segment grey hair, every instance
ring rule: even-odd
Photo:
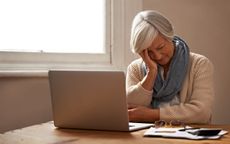
[[[164,16],[158,12],[151,10],[147,10],[149,11],[143,11],[138,13],[135,17],[132,24],[131,33],[130,46],[133,53],[139,53],[145,49],[149,47],[155,38],[159,33],[169,39],[172,39],[174,35],[174,32],[173,27],[169,20]]]

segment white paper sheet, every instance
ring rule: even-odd
[[[221,130],[218,135],[212,136],[199,136],[191,134],[186,131],[180,131],[178,130],[182,128],[156,128],[152,127],[148,129],[144,134],[144,136],[161,137],[174,138],[191,139],[195,140],[204,139],[218,139],[225,134],[229,133],[227,132],[229,131]]]

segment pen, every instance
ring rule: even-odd
[[[175,133],[177,131],[155,131],[155,133]]]
[[[193,127],[189,128],[184,128],[177,131],[184,131],[188,130],[201,129],[198,127]]]

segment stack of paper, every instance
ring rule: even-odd
[[[218,139],[225,134],[229,133],[227,132],[229,131],[221,130],[217,135],[209,136],[203,136],[197,135],[190,133],[191,131],[192,130],[188,131],[190,130],[180,131],[180,130],[184,128],[157,128],[151,127],[151,128],[147,130],[144,134],[144,136],[161,137],[175,138],[192,139],[196,140],[203,139]]]

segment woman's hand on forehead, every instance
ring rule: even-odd
[[[157,66],[156,62],[151,59],[148,53],[148,50],[147,49],[143,50],[140,54],[140,55],[145,63],[147,67],[149,70],[153,70],[156,71],[157,70]]]

